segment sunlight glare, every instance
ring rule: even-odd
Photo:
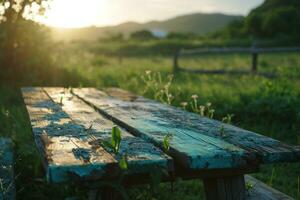
[[[45,19],[41,22],[50,26],[66,28],[74,28],[90,26],[94,24],[98,16],[103,14],[106,10],[106,0],[53,0],[50,5],[50,9],[45,13]]]

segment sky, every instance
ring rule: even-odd
[[[227,14],[243,15],[247,15],[251,9],[261,4],[264,0],[53,0],[51,8],[53,8],[46,13],[47,19],[43,21],[43,22],[49,25],[59,27],[74,27],[97,26],[117,25],[118,24],[129,21],[144,22],[152,20],[163,20],[177,16],[192,13],[202,12],[206,13],[219,12]]]

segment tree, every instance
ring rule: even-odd
[[[131,39],[144,40],[151,39],[155,39],[155,37],[150,31],[146,30],[140,30],[142,31],[137,31],[131,34],[130,37]]]
[[[26,24],[29,26],[28,20],[29,21],[35,20],[42,16],[46,9],[48,9],[50,4],[50,0],[0,0],[0,24],[2,31],[3,29],[2,36],[3,37],[2,44],[2,67],[9,68],[9,69],[16,68],[19,66],[18,56],[19,48],[26,46],[22,40],[26,37],[24,34],[28,33],[28,28],[37,28],[36,26],[26,27],[23,25]]]
[[[265,0],[263,4],[252,10],[247,17],[243,19],[238,21],[234,21],[221,30],[213,34],[211,36],[224,38],[228,39],[237,38],[242,38],[269,39],[287,39],[287,41],[299,41],[300,23],[300,0]]]
[[[299,33],[300,21],[300,15],[299,11],[300,7],[300,0],[266,0],[263,4],[250,12],[246,19],[245,28],[248,33],[256,37],[265,38],[273,38],[283,35],[293,37]]]

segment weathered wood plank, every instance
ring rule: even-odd
[[[135,134],[140,136],[147,140],[160,145],[165,135],[169,133],[174,134],[171,143],[171,155],[178,161],[190,168],[196,169],[211,168],[228,168],[239,167],[245,165],[257,165],[261,163],[270,163],[296,161],[300,161],[300,147],[287,145],[276,140],[217,121],[202,117],[196,114],[186,112],[180,109],[174,107],[161,104],[157,102],[140,97],[121,90],[110,89],[105,92],[90,88],[73,89],[73,93],[91,105],[95,106],[99,112],[111,118],[116,123],[130,130]],[[225,134],[220,134],[222,126]]]
[[[109,97],[103,92],[92,89],[80,89],[82,90],[73,89],[74,93],[88,102],[97,107],[100,112],[112,118],[117,123],[125,127],[141,137],[158,145],[161,145],[165,135],[170,133],[173,135],[170,144],[170,152],[173,157],[182,164],[191,168],[197,169],[210,168],[230,168],[243,166],[247,166],[247,160],[244,160],[242,156],[247,153],[242,149],[223,141],[223,140],[205,135],[202,135],[195,132],[188,128],[188,126],[182,127],[180,125],[181,118],[177,118],[176,121],[170,122],[170,120],[172,114],[163,116],[165,110],[170,108],[164,105],[132,95],[115,90],[109,91],[111,95],[118,98]],[[164,110],[162,111],[157,111],[161,113],[151,112],[160,107]]]
[[[294,200],[291,197],[275,189],[270,187],[264,183],[258,180],[251,176],[247,175],[245,177],[246,183],[248,183],[252,184],[253,188],[247,191],[246,198],[248,200],[258,200],[256,199],[263,200]]]
[[[99,176],[103,176],[109,170],[118,162],[100,146],[95,147],[86,140],[87,134],[84,127],[73,122],[66,113],[62,111],[61,107],[52,101],[41,88],[22,88],[23,95],[29,115],[35,140],[47,171],[47,179],[51,182],[62,182],[70,180],[70,175],[83,178],[88,177],[92,174]]]
[[[14,168],[13,163],[14,165],[13,152],[12,142],[10,139],[4,138],[0,138],[0,200],[14,200],[16,196],[15,186],[14,181],[15,177],[14,176]]]
[[[82,125],[87,129],[89,129],[89,133],[95,145],[100,145],[100,141],[106,140],[110,142],[111,136],[111,129],[114,125],[113,122],[105,118],[98,112],[93,108],[89,106],[77,97],[70,93],[70,90],[62,88],[44,88],[45,91],[55,103],[60,103],[64,112],[71,118],[73,122]],[[122,133],[122,138],[119,153],[119,155],[127,155],[128,163],[128,169],[127,173],[148,173],[152,171],[156,168],[164,169],[168,171],[173,171],[173,163],[171,158],[165,154],[158,148],[152,144],[140,138],[135,137],[125,130],[123,128]],[[121,156],[116,156],[115,159],[119,160]]]

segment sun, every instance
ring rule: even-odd
[[[42,23],[51,26],[65,28],[76,28],[89,26],[93,25],[97,22],[97,18],[103,14],[103,12],[106,12],[106,0],[53,0],[50,5],[50,9],[45,12],[45,17]]]

